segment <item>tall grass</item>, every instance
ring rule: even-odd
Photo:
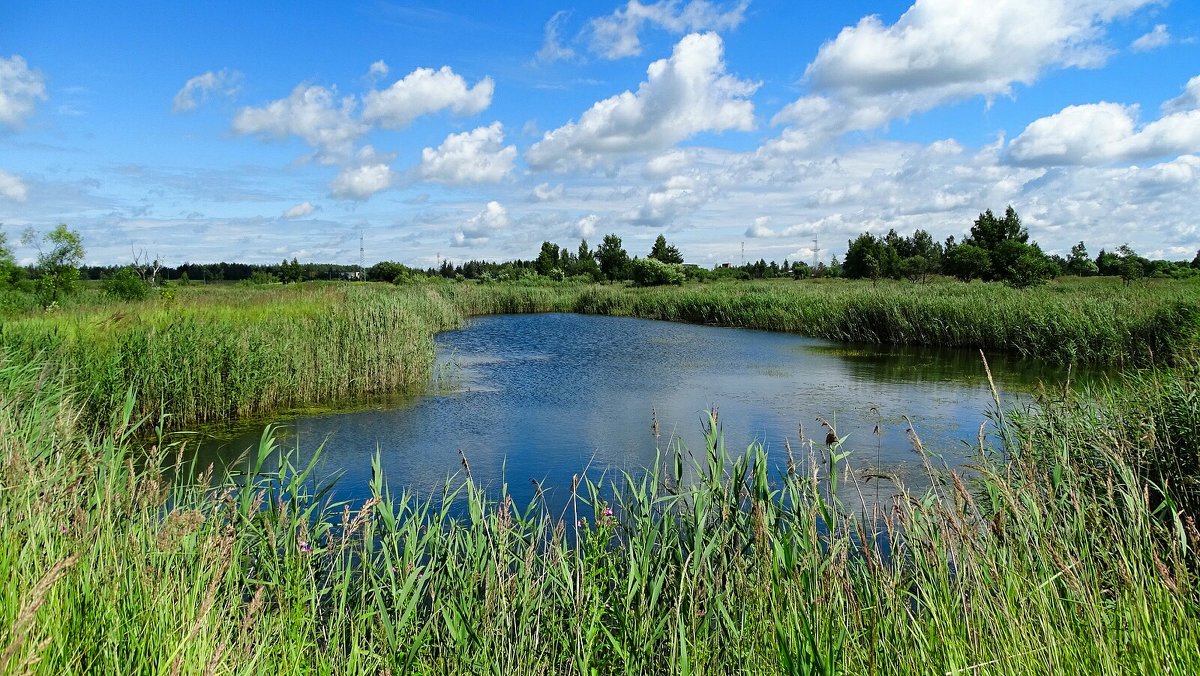
[[[926,494],[908,494],[882,510],[862,515],[853,474],[855,454],[838,442],[774,458],[758,446],[729,454],[715,418],[694,463],[683,449],[669,447],[644,475],[580,479],[566,514],[549,511],[544,501],[515,506],[503,493],[485,496],[467,475],[447,481],[444,495],[420,496],[387,486],[377,457],[369,501],[354,505],[331,502],[328,490],[284,455],[276,466],[269,434],[230,482],[214,485],[208,468],[184,467],[174,485],[132,440],[138,423],[127,400],[99,432],[80,427],[76,398],[54,369],[4,353],[0,379],[0,671],[128,673],[823,673],[1004,672],[1194,673],[1200,666],[1200,607],[1194,575],[1196,536],[1175,514],[1154,510],[1148,477],[1119,453],[1097,451],[1083,465],[1080,448],[1104,438],[1081,428],[1044,428],[1020,419],[995,436],[1012,444],[982,457],[974,484],[934,466],[914,435],[914,455],[938,480]],[[450,511],[455,496],[465,496],[466,513]],[[171,463],[177,448],[149,451]]]
[[[557,311],[616,315],[792,332],[842,341],[979,348],[1060,362],[1127,365],[1171,363],[1196,345],[1200,324],[1200,285],[1184,281],[1151,281],[1128,288],[1102,280],[1060,283],[1033,290],[1016,290],[993,284],[934,283],[925,285],[826,280],[810,282],[732,283],[644,289],[605,285],[424,284],[402,287],[380,284],[308,284],[270,289],[240,287],[178,288],[175,299],[128,304],[79,305],[50,312],[27,313],[0,324],[0,343],[25,360],[42,356],[69,371],[87,401],[85,412],[95,419],[120,406],[129,390],[136,392],[136,416],[167,416],[165,426],[179,428],[199,423],[262,416],[297,407],[343,404],[346,400],[425,387],[434,359],[433,333],[459,325],[466,315]]]

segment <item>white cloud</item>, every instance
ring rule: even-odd
[[[298,136],[318,151],[318,159],[327,162],[342,162],[351,156],[354,142],[369,130],[369,126],[354,117],[356,102],[353,97],[338,98],[336,91],[319,86],[298,85],[287,98],[273,101],[264,106],[243,108],[234,116],[233,127],[236,133],[271,138],[282,138],[292,135]]]
[[[334,180],[331,186],[331,194],[335,197],[341,199],[365,200],[373,195],[390,187],[394,180],[394,174],[388,165],[384,163],[371,163],[343,169]]]
[[[678,173],[687,166],[687,154],[680,150],[672,150],[656,156],[648,160],[643,170],[643,174],[648,178],[655,179],[661,179]]]
[[[1189,110],[1200,109],[1200,75],[1190,79],[1186,85],[1184,93],[1179,96],[1164,103],[1162,107],[1163,111],[1168,113],[1185,111]]]
[[[580,119],[548,132],[525,155],[532,168],[562,170],[575,167],[592,168],[614,156],[662,149],[704,131],[749,130],[754,127],[753,103],[745,99],[757,89],[758,84],[736,79],[725,72],[722,41],[715,33],[686,35],[675,47],[671,57],[653,62],[647,69],[648,79],[640,85],[636,94],[629,91],[594,104]]]
[[[217,72],[209,71],[197,76],[190,78],[174,97],[173,102],[173,112],[185,112],[193,110],[206,100],[209,94],[214,91],[223,90],[226,95],[232,95],[236,90],[236,83],[239,78],[238,73],[222,70]]]
[[[886,26],[877,15],[865,16],[854,26],[844,28],[835,39],[825,43],[805,70],[805,79],[813,90],[776,116],[775,124],[792,124],[769,150],[776,153],[806,152],[847,131],[874,129],[935,107],[974,97],[1012,96],[1014,84],[1033,84],[1046,70],[1064,68],[1092,68],[1102,66],[1111,52],[1103,43],[1108,23],[1159,0],[995,0],[985,3],[956,0],[917,0],[894,24]]]
[[[386,77],[390,71],[388,66],[384,60],[378,60],[370,65],[368,73],[368,76],[373,79]]]
[[[511,174],[517,153],[516,146],[503,146],[504,135],[502,124],[494,121],[490,126],[477,128],[472,131],[449,135],[437,149],[427,147],[422,152],[422,161],[416,173],[425,180],[450,184],[483,183],[494,183],[502,180]]]
[[[494,89],[494,81],[486,76],[469,89],[465,80],[447,65],[436,71],[428,68],[418,68],[386,89],[369,91],[364,97],[363,119],[387,128],[403,128],[422,115],[448,109],[457,114],[464,115],[479,113],[490,105]]]
[[[0,197],[15,202],[21,203],[26,201],[28,193],[27,187],[20,177],[10,173],[0,170]]]
[[[646,5],[636,0],[629,0],[626,5],[610,15],[593,19],[590,23],[590,47],[593,52],[608,59],[616,59],[641,54],[639,31],[647,24],[674,34],[704,31],[723,31],[735,29],[742,21],[750,0],[741,0],[726,9],[706,0],[693,0],[682,5],[678,0],[666,0]]]
[[[1096,165],[1119,161],[1128,161],[1200,151],[1200,110],[1186,110],[1169,114],[1140,128],[1137,123],[1138,107],[1102,102],[1068,107],[1058,113],[1033,121],[1008,146],[1008,157],[1015,163],[1035,166],[1058,165]]]
[[[573,59],[576,55],[574,50],[561,44],[560,28],[562,23],[569,17],[570,12],[566,10],[559,10],[545,23],[543,44],[536,56],[536,60],[540,62],[549,62]]]
[[[531,196],[532,201],[539,202],[548,202],[555,201],[562,198],[564,194],[564,187],[562,183],[552,186],[546,181],[534,187]]]
[[[597,225],[601,222],[601,217],[596,214],[589,214],[577,220],[572,231],[574,237],[584,238],[593,237],[597,234]]]
[[[307,201],[293,206],[284,211],[282,217],[285,219],[296,219],[303,218],[312,214],[317,209],[311,202]]]
[[[764,216],[755,217],[753,224],[746,229],[744,235],[748,238],[773,238],[778,235],[767,226],[771,218]]]
[[[1152,30],[1133,41],[1130,46],[1133,51],[1138,52],[1142,52],[1149,51],[1167,46],[1172,43],[1172,37],[1168,31],[1166,24],[1156,24]]]
[[[17,54],[7,59],[0,58],[0,125],[17,128],[21,126],[32,113],[37,101],[46,99],[45,79],[39,71],[31,70],[24,59]]]
[[[469,246],[486,243],[495,232],[508,226],[509,222],[507,211],[503,205],[496,201],[490,201],[482,210],[468,221],[452,238],[452,244],[456,246]]]

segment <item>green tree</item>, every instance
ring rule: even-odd
[[[966,282],[982,277],[982,273],[990,269],[991,265],[988,252],[981,247],[972,244],[962,243],[954,246],[948,250],[943,263],[943,270],[961,281]]]
[[[597,258],[604,277],[610,280],[624,279],[629,261],[628,255],[622,244],[621,238],[614,234],[608,234],[603,238],[602,242],[595,252]]]
[[[11,284],[14,278],[14,274],[17,268],[13,254],[10,247],[8,246],[6,233],[0,230],[0,287]]]
[[[867,278],[876,279],[882,274],[881,260],[885,246],[881,240],[868,232],[864,232],[855,239],[849,242],[843,265],[843,274],[849,279],[863,279]]]
[[[1071,274],[1079,276],[1087,276],[1096,274],[1098,270],[1097,264],[1091,260],[1083,241],[1081,241],[1072,247],[1070,255],[1066,263],[1067,271]]]
[[[80,277],[79,267],[85,256],[85,252],[80,235],[63,223],[39,238],[32,228],[26,230],[22,238],[24,243],[35,246],[39,252],[35,269],[37,277],[36,286],[38,296],[44,307],[48,306],[75,292],[78,288]]]
[[[539,254],[535,262],[535,268],[539,275],[548,277],[552,275],[553,271],[558,270],[561,274],[560,261],[560,255],[561,253],[559,245],[547,241],[543,241]]]
[[[660,234],[656,239],[649,254],[650,258],[669,264],[681,264],[685,261],[678,249],[674,246],[667,243],[664,235]]]
[[[586,240],[581,238],[572,270],[572,275],[577,275],[590,277],[594,281],[599,281],[601,274],[601,269],[596,259],[596,255],[590,249]]]
[[[1196,255],[1189,266],[1194,269],[1200,269],[1200,250],[1198,250]]]
[[[1144,276],[1147,261],[1139,256],[1128,244],[1124,244],[1118,248],[1116,253],[1119,260],[1118,267],[1120,276],[1125,286],[1129,286],[1133,281]]]

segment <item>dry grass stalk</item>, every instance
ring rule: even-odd
[[[32,628],[37,612],[45,602],[47,594],[54,586],[78,560],[78,555],[73,555],[53,565],[31,591],[29,597],[20,610],[12,626],[9,644],[0,660],[0,667],[6,666],[21,647]]]

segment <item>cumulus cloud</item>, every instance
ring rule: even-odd
[[[452,244],[456,246],[469,246],[486,243],[495,232],[508,226],[509,222],[507,211],[503,205],[496,201],[490,201],[481,211],[470,219],[452,238]]]
[[[391,168],[376,155],[369,145],[358,153],[358,165],[342,169],[331,185],[331,194],[338,199],[366,200],[373,195],[390,187],[395,180],[395,175]]]
[[[1200,149],[1200,109],[1179,110],[1143,126],[1138,125],[1138,106],[1106,102],[1070,106],[1057,113],[1031,122],[1009,145],[1007,155],[1013,163],[1036,166],[1057,165],[1097,165],[1120,161],[1129,161],[1195,152]],[[1183,103],[1172,105],[1182,107]]]
[[[1108,24],[1158,0],[995,0],[984,4],[954,0],[918,0],[893,24],[887,25],[876,15],[864,17],[856,25],[844,28],[835,39],[825,43],[805,70],[805,78],[812,91],[777,115],[774,123],[791,125],[768,150],[781,153],[806,152],[845,132],[874,129],[932,108],[977,96],[1012,96],[1014,84],[1031,84],[1049,69],[1100,67],[1111,53],[1103,42]]]
[[[637,93],[627,91],[594,104],[580,119],[548,132],[525,155],[532,168],[562,170],[579,167],[592,168],[615,156],[665,148],[703,131],[751,130],[754,126],[753,104],[746,98],[756,91],[758,84],[740,80],[726,73],[721,38],[713,33],[687,35],[676,45],[670,58],[653,62],[647,69],[647,80],[639,86]]]
[[[597,232],[597,225],[601,222],[601,217],[596,214],[589,214],[577,220],[572,230],[572,236],[582,238],[594,237]]]
[[[750,0],[741,0],[732,6],[724,7],[706,0],[694,0],[682,4],[677,0],[666,0],[646,5],[636,0],[629,0],[626,5],[610,15],[593,19],[590,23],[590,49],[596,54],[608,59],[617,59],[641,54],[639,33],[644,26],[649,25],[674,34],[705,31],[725,31],[733,29],[742,23]]]
[[[24,58],[18,55],[7,58],[0,58],[0,125],[19,129],[32,113],[37,101],[46,99],[45,78],[40,72],[29,68]]]
[[[393,129],[403,128],[422,115],[448,109],[457,114],[464,115],[479,113],[490,105],[494,89],[494,81],[489,77],[485,77],[469,88],[465,79],[456,73],[447,65],[436,71],[429,68],[418,68],[386,89],[369,91],[364,97],[363,120]]]
[[[555,201],[562,198],[564,194],[564,186],[560,183],[552,187],[547,181],[534,187],[531,196],[532,201],[539,202],[546,202]]]
[[[503,146],[504,135],[502,123],[495,122],[486,127],[479,127],[472,131],[449,135],[437,149],[427,147],[422,152],[422,161],[417,171],[418,175],[425,180],[449,184],[496,183],[511,174],[517,153],[516,146]]]
[[[1162,107],[1163,111],[1168,113],[1185,111],[1189,110],[1200,109],[1200,75],[1190,79],[1186,85],[1184,93],[1179,96],[1164,103]]]
[[[0,197],[11,201],[21,203],[26,201],[28,192],[27,187],[20,177],[1,170],[0,171]]]
[[[1139,37],[1131,43],[1130,48],[1136,52],[1142,52],[1149,51],[1167,46],[1171,44],[1172,38],[1165,24],[1158,24],[1154,26],[1153,30]]]
[[[209,71],[189,79],[174,97],[173,102],[173,111],[179,113],[193,110],[206,100],[209,94],[215,91],[221,91],[227,95],[232,95],[236,89],[236,83],[239,78],[237,73],[223,70],[217,71]]]
[[[374,79],[386,77],[389,74],[390,70],[386,62],[382,60],[378,60],[370,65],[368,73],[369,77]]]
[[[767,226],[771,218],[764,216],[760,216],[755,218],[751,226],[747,228],[744,234],[746,238],[772,238],[778,235]]]
[[[338,98],[336,90],[302,84],[296,87],[287,98],[273,101],[264,106],[243,108],[235,115],[233,127],[236,134],[255,135],[268,139],[296,135],[318,151],[318,159],[328,162],[340,162],[351,156],[355,141],[369,130],[369,126],[355,117],[356,102],[353,96]]]
[[[289,220],[303,218],[312,214],[317,209],[311,202],[307,201],[293,206],[284,211],[282,217]]]

